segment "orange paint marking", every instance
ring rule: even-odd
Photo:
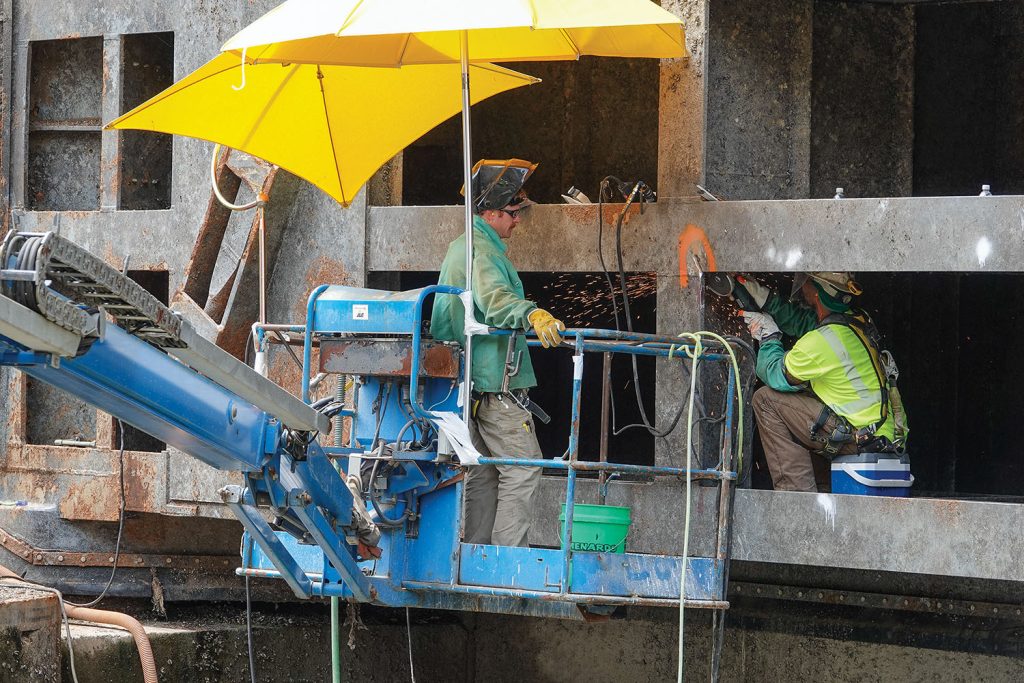
[[[706,272],[713,272],[717,270],[714,252],[704,230],[699,226],[688,223],[680,235],[678,251],[679,255],[679,279],[681,288],[687,288],[689,279],[688,272],[688,261],[687,257],[690,252],[700,257],[699,246],[702,250],[707,262]]]

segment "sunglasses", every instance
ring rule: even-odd
[[[519,216],[520,212],[524,211],[524,208],[520,208],[515,210],[501,209],[499,210],[511,217],[509,218],[515,219]]]

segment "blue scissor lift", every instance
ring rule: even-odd
[[[720,653],[727,584],[732,505],[738,448],[738,366],[729,363],[729,351],[750,353],[740,341],[697,343],[664,336],[585,329],[568,330],[566,340],[574,347],[571,432],[565,459],[480,458],[480,465],[517,465],[565,471],[565,513],[560,538],[572,538],[579,473],[645,479],[701,480],[717,486],[717,530],[712,554],[702,557],[638,553],[573,552],[568,542],[561,548],[479,546],[461,542],[463,472],[440,424],[461,414],[458,397],[463,358],[459,345],[424,338],[422,313],[427,296],[455,296],[460,289],[438,286],[402,293],[323,285],[310,296],[305,325],[257,327],[260,344],[283,328],[304,335],[302,402],[202,338],[136,284],[75,245],[49,233],[10,233],[0,252],[0,362],[59,387],[217,468],[244,471],[245,486],[224,486],[220,495],[245,527],[240,575],[284,579],[298,597],[328,596],[385,606],[487,611],[562,618],[602,618],[620,605],[681,606],[715,609],[715,653]],[[586,461],[578,453],[584,352],[629,354],[720,363],[726,367],[717,464],[708,468],[657,467]],[[308,402],[315,347],[321,373],[354,379],[353,400]],[[330,432],[329,416],[352,418],[347,446],[321,447],[317,435]]]
[[[359,561],[361,592],[375,594],[379,604],[483,610],[560,617],[604,614],[619,605],[678,606],[681,585],[685,586],[686,606],[725,610],[732,491],[735,480],[736,377],[729,366],[719,463],[714,468],[690,470],[690,478],[718,483],[718,531],[711,557],[684,557],[634,553],[573,552],[567,543],[560,549],[462,544],[462,470],[432,444],[422,449],[408,446],[419,421],[434,419],[433,412],[446,411],[458,416],[457,393],[461,357],[456,346],[426,340],[422,337],[424,300],[430,295],[457,295],[461,289],[439,286],[397,293],[332,286],[320,288],[311,295],[305,328],[304,378],[314,374],[309,362],[314,342],[320,346],[320,370],[359,377],[349,448],[328,448],[343,470],[357,466],[359,455],[385,464],[392,475],[372,481],[378,519],[384,518],[380,557]],[[582,373],[582,354],[594,351],[686,359],[694,346],[666,336],[579,329],[565,333],[575,350],[571,428],[566,458],[554,460],[481,458],[481,465],[517,465],[565,471],[566,505],[561,538],[571,538],[577,478],[580,472],[685,479],[684,468],[644,466],[585,461],[579,457]],[[311,579],[311,593],[354,598],[347,576],[337,571],[328,558],[304,548],[291,534],[277,534],[300,561],[294,565]],[[249,535],[242,572],[255,576],[275,575],[276,562],[263,551],[261,541]],[[724,348],[702,350],[701,361],[728,361]]]

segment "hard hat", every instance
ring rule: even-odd
[[[521,207],[533,204],[522,190],[523,185],[537,167],[536,163],[514,158],[505,160],[479,160],[473,168],[472,183],[474,212],[479,213],[485,210],[501,209],[513,205]],[[465,195],[465,186],[460,190],[460,194]]]
[[[838,272],[817,271],[795,274],[791,296],[797,294],[808,279],[814,282],[824,305],[831,310],[843,310],[848,309],[855,296],[862,294],[862,289],[849,272]]]

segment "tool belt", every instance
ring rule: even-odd
[[[830,461],[842,447],[852,443],[856,444],[858,453],[885,453],[896,452],[896,448],[888,438],[884,436],[876,435],[877,423],[858,429],[853,427],[846,418],[837,414],[827,406],[823,406],[817,418],[810,428],[810,440],[822,443],[824,447],[818,452]],[[834,428],[829,432],[825,432],[825,425],[833,415],[836,419]]]
[[[475,404],[487,395],[491,395],[500,400],[508,399],[530,413],[543,424],[549,424],[551,420],[550,415],[528,397],[528,389],[514,389],[503,392],[479,392],[474,390],[471,395],[474,402],[474,416],[475,414]]]

